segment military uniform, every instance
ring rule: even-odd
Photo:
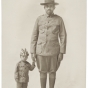
[[[65,54],[66,52],[66,37],[67,37],[65,28],[63,20],[60,16],[53,14],[49,16],[46,14],[45,15],[39,16],[36,21],[33,32],[31,40],[31,48],[30,46],[31,53],[34,53],[38,55],[36,56],[39,56],[44,59],[48,57],[47,56],[50,58],[52,56],[56,56],[54,57],[53,57],[55,61],[54,62],[53,64],[51,63],[47,63],[50,64],[54,65],[50,67],[47,67],[48,68],[54,67],[54,66],[57,67],[56,64],[57,60],[57,59],[54,58],[57,58],[59,54],[60,53],[61,53]],[[38,58],[37,57],[37,61],[39,65],[40,66],[42,67],[38,67],[40,72],[41,70],[42,72],[45,71],[45,70],[42,70],[45,69],[46,68],[46,65],[44,67],[43,63],[44,65],[44,61],[42,61]],[[55,69],[57,68],[54,68],[54,71],[56,71]],[[40,69],[40,68],[44,68],[42,69]],[[48,62],[50,62],[49,60]],[[47,69],[46,70],[47,71]]]
[[[15,72],[15,78],[17,82],[17,88],[27,88],[28,83],[29,79],[28,72],[29,74],[29,70],[32,71],[33,70],[35,66],[34,62],[33,61],[32,66],[29,62],[25,61],[21,61],[17,64]]]

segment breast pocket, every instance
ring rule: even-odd
[[[41,34],[42,34],[46,31],[44,29],[40,29],[39,32]]]
[[[59,33],[59,29],[60,29],[59,25],[56,25],[52,27],[52,33],[54,34],[58,34]]]
[[[45,25],[40,25],[39,28],[39,33],[42,34],[44,33],[47,28]]]

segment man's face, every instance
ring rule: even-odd
[[[44,8],[46,12],[48,15],[52,14],[55,8],[55,5],[51,4],[47,4],[43,6],[45,7]]]

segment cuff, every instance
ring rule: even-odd
[[[60,53],[61,53],[65,54],[66,52],[66,50],[62,48],[60,48]]]

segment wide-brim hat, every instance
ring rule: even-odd
[[[58,5],[60,3],[57,3],[53,0],[45,0],[45,2],[44,3],[40,3],[40,5],[44,5],[51,4]]]

